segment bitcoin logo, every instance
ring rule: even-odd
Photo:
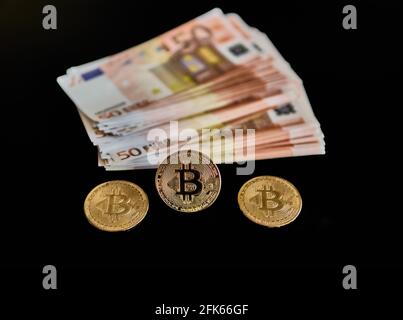
[[[119,189],[115,190],[112,190],[113,193],[106,195],[106,197],[97,203],[96,206],[104,214],[112,216],[112,219],[118,219],[118,216],[126,214],[131,210],[130,199]]]
[[[256,191],[260,193],[261,193],[261,205],[260,209],[263,210],[266,217],[274,211],[276,210],[280,210],[283,206],[282,202],[279,201],[280,197],[280,193],[276,191],[273,190],[271,186],[267,189],[266,185],[264,188]]]
[[[302,200],[298,191],[291,183],[284,179],[272,176],[260,176],[247,181],[241,188],[238,194],[238,203],[242,212],[251,220],[256,223],[269,227],[279,227],[288,224],[297,218],[302,208]]]
[[[161,198],[167,205],[176,210],[182,212],[196,212],[204,209],[210,206],[217,198],[221,187],[221,179],[219,171],[216,165],[205,155],[197,151],[191,150],[180,151],[171,155],[158,167],[155,180],[157,190]],[[173,161],[174,159],[179,161]]]
[[[84,204],[84,210],[87,218],[91,224],[100,229],[106,231],[118,231],[127,230],[138,224],[145,216],[148,210],[148,198],[142,189],[134,183],[120,180],[116,180],[101,184],[94,188],[88,195]]]
[[[184,202],[192,202],[192,197],[200,194],[203,186],[200,180],[200,172],[196,170],[191,168],[191,164],[187,165],[181,165],[181,169],[175,170],[176,173],[178,173],[179,185],[179,191],[176,192],[177,195],[181,195]]]

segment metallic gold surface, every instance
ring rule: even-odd
[[[290,223],[296,219],[300,212],[302,207],[302,199],[297,189],[291,183],[284,179],[272,176],[259,176],[247,181],[241,188],[238,194],[238,203],[245,216],[255,223],[270,227],[280,227]]]
[[[171,155],[158,167],[155,180],[157,191],[164,202],[170,207],[181,212],[195,212],[200,211],[208,207],[215,201],[219,194],[221,187],[221,178],[218,168],[206,155],[194,150],[178,151]]]
[[[97,228],[102,230],[111,232],[128,230],[140,223],[147,213],[149,205],[148,197],[140,187],[133,183],[121,180],[116,180],[103,183],[95,187],[87,196],[85,200],[84,207],[85,214],[90,223]]]

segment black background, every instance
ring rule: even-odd
[[[353,304],[357,294],[342,288],[342,267],[348,263],[357,266],[359,293],[385,292],[402,284],[401,244],[400,155],[399,110],[401,106],[401,54],[397,45],[401,38],[401,6],[396,2],[341,2],[225,1],[164,2],[138,1],[4,1],[0,2],[2,75],[2,167],[3,183],[1,235],[2,288],[40,292],[47,297],[63,297],[80,292],[121,295],[132,299],[131,311],[145,313],[150,319],[154,306],[163,303],[251,303],[251,319],[259,313],[267,314],[271,303],[294,303],[310,291],[317,300],[333,293]],[[97,167],[96,150],[90,143],[73,104],[56,83],[56,78],[69,67],[112,54],[149,39],[205,12],[214,7],[240,14],[245,21],[265,32],[302,79],[326,139],[326,155],[258,161],[254,175],[275,175],[290,180],[300,191],[304,202],[301,216],[289,226],[272,230],[253,224],[242,215],[237,204],[237,191],[251,176],[237,176],[235,166],[221,165],[222,191],[214,206],[198,214],[184,215],[169,209],[160,199],[154,187],[155,169],[111,173]],[[150,208],[146,219],[134,229],[126,233],[111,234],[98,231],[85,220],[83,202],[88,192],[99,183],[114,179],[125,179],[139,184],[149,196]],[[58,270],[58,291],[46,292],[42,289],[42,266],[54,264]],[[55,4],[58,14],[58,29],[46,31],[42,27],[42,9],[45,4]],[[342,7],[354,3],[358,12],[358,30],[343,30]]]

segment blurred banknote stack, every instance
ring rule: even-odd
[[[156,157],[173,146],[193,146],[206,153],[217,163],[224,162],[223,154],[232,154],[235,161],[264,159],[319,154],[325,153],[323,135],[318,122],[313,113],[301,80],[275,48],[265,33],[248,25],[236,14],[225,14],[219,9],[213,9],[205,14],[146,42],[111,56],[67,69],[66,74],[56,80],[76,106],[89,137],[98,150],[99,164],[110,170],[143,169],[157,166],[149,161],[152,155]],[[233,133],[231,143],[221,143],[228,131]],[[241,132],[239,139],[235,139],[235,132]],[[252,148],[254,152],[247,152],[246,148]]]

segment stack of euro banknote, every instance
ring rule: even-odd
[[[233,143],[217,149],[217,140],[204,150],[218,163],[223,162],[215,153],[229,152],[235,155],[234,161],[243,161],[318,154],[324,154],[324,141],[320,126],[313,113],[301,80],[275,48],[265,33],[248,25],[236,14],[225,14],[219,9],[214,9],[157,37],[119,53],[91,62],[67,69],[66,74],[57,78],[58,83],[75,104],[89,137],[98,150],[98,164],[109,170],[120,170],[150,168],[157,164],[149,162],[150,155],[156,155],[174,145],[203,145],[224,132],[242,130],[245,139],[240,143]],[[244,152],[247,145],[254,148],[252,153]],[[154,141],[157,132],[166,132],[166,137],[162,134]]]

